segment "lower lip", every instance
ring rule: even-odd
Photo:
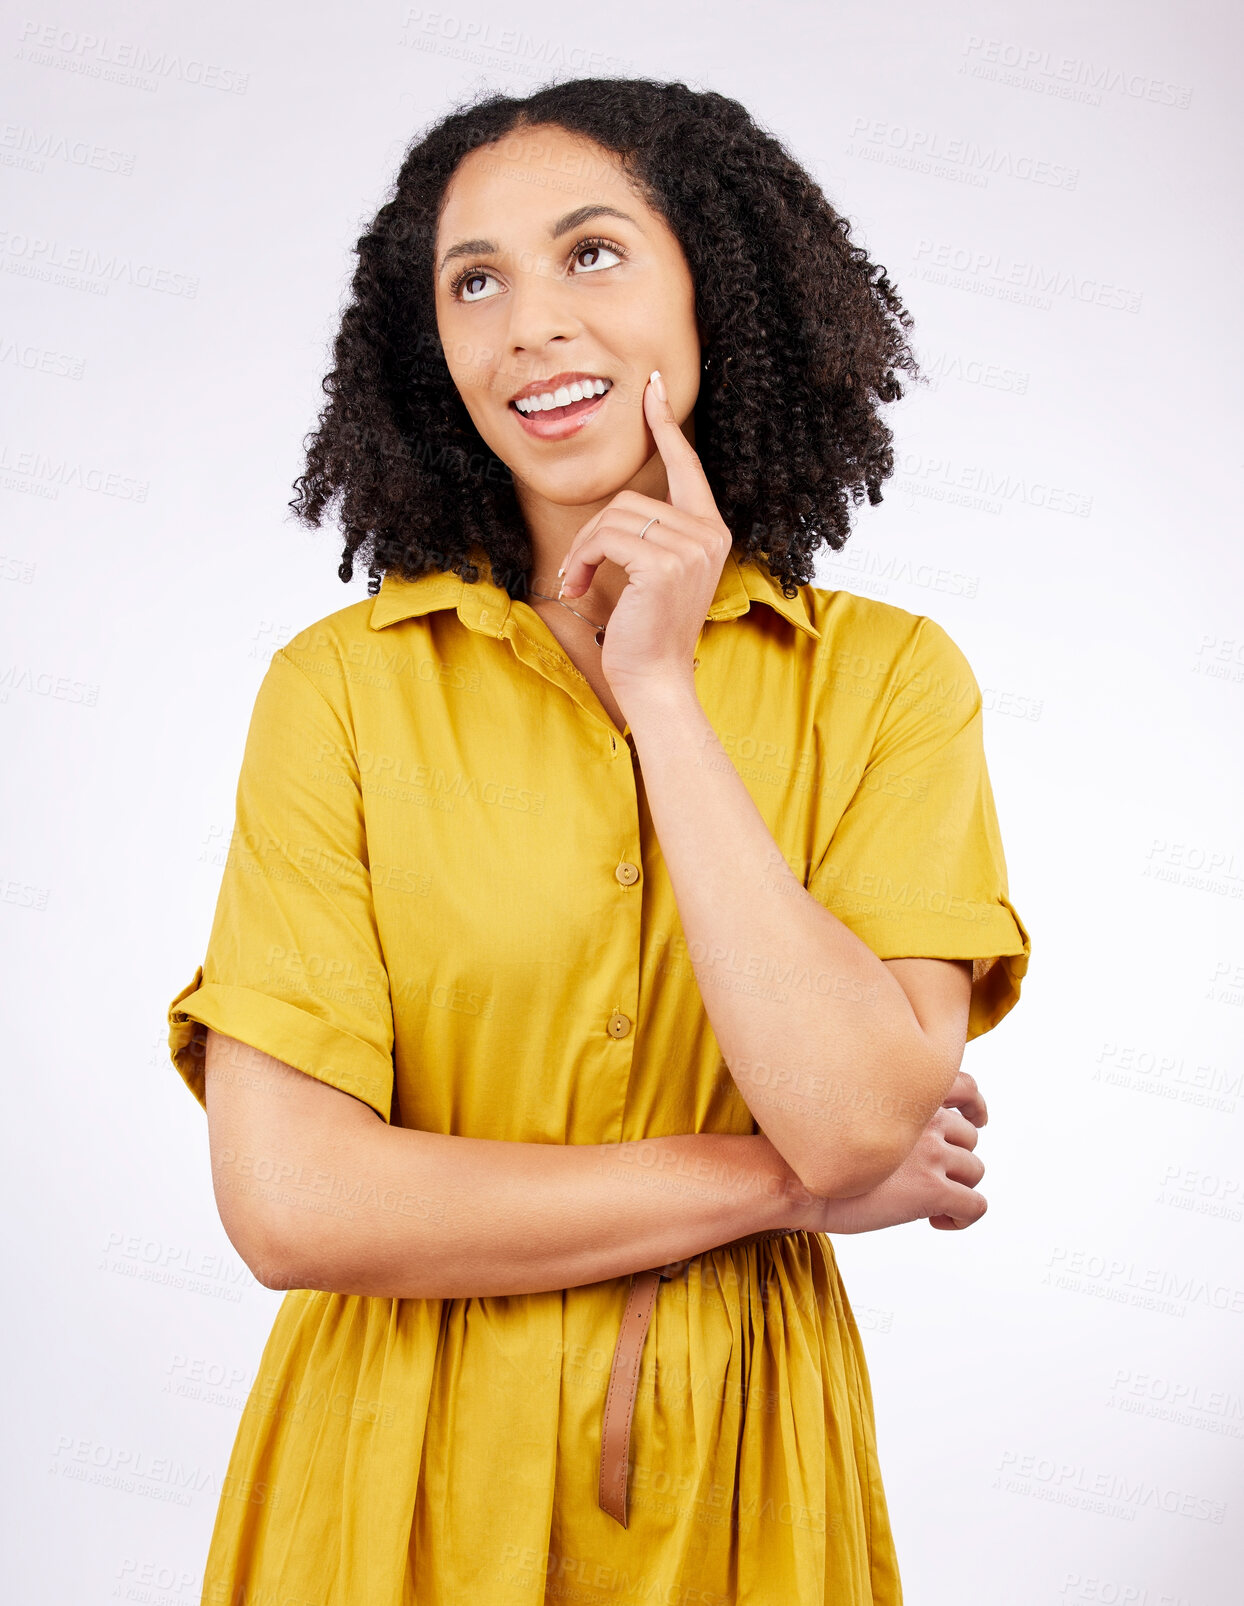
[[[528,435],[545,440],[560,440],[575,434],[596,416],[612,392],[611,387],[603,393],[562,408],[524,414],[511,404],[511,409]]]

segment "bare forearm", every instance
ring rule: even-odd
[[[786,861],[690,685],[633,695],[625,702],[656,834],[673,884],[690,961],[726,1065],[759,1125],[812,1191],[837,1196],[843,1167],[876,1161],[867,1186],[879,1181],[900,1162],[943,1097],[945,1077],[903,989],[867,945],[804,889]]]
[[[682,1258],[736,1237],[801,1220],[796,1184],[772,1145],[762,1135],[682,1135],[614,1145],[564,1145],[508,1142],[435,1134],[368,1121],[352,1123],[282,1177],[279,1196],[267,1206],[269,1256],[280,1285],[386,1297],[441,1298],[522,1293],[577,1286]]]

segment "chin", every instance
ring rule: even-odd
[[[561,505],[577,505],[607,500],[628,486],[644,466],[644,458],[637,453],[625,460],[599,464],[588,458],[577,460],[567,459],[564,465],[555,467],[546,461],[540,465],[542,472],[525,477],[525,483],[551,502]]]

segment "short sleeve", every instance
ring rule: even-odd
[[[256,696],[237,787],[235,821],[206,953],[191,981],[174,997],[167,1012],[169,1052],[178,1071],[203,1108],[206,1027],[227,1034],[363,1101],[389,1122],[393,1089],[393,1021],[390,991],[374,910],[359,773],[348,731],[322,691],[282,649],[274,653]]]
[[[995,1026],[1016,1004],[1030,955],[1030,937],[1009,897],[1006,863],[983,744],[983,705],[978,683],[962,651],[936,621],[922,616],[884,711],[858,785],[808,881],[808,890],[857,934],[880,958],[921,957],[973,960],[973,977],[967,1040]]]

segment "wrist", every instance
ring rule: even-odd
[[[641,732],[648,724],[663,729],[672,718],[702,714],[702,709],[695,686],[693,669],[688,669],[685,675],[671,674],[630,679],[619,678],[610,682],[610,687],[633,732]]]
[[[756,1133],[751,1141],[756,1145],[758,1175],[761,1179],[753,1197],[748,1202],[749,1210],[748,1225],[740,1233],[780,1228],[818,1230],[814,1218],[819,1203],[803,1184],[794,1170],[764,1133]]]

